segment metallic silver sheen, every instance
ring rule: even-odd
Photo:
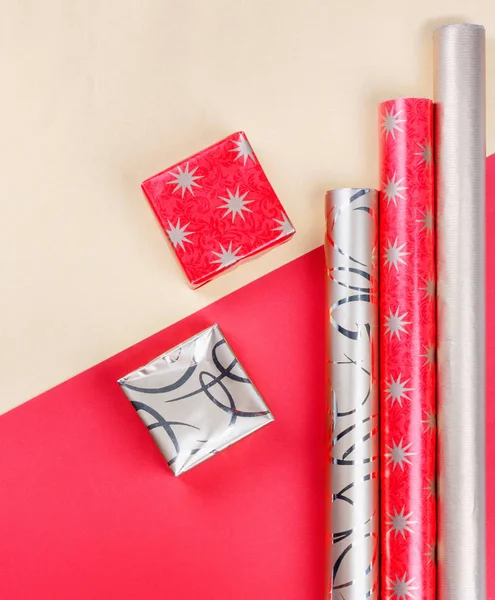
[[[325,244],[327,275],[327,424],[328,456],[326,526],[326,579],[325,598],[339,600],[378,599],[379,564],[378,441],[378,371],[377,238],[378,194],[375,190],[348,188],[326,192],[326,214],[327,228]]]
[[[437,219],[438,338],[439,496],[439,543],[438,554],[439,600],[484,600],[486,596],[485,567],[485,251],[485,32],[483,27],[469,24],[457,24],[437,29],[434,34],[434,69],[436,116]]]

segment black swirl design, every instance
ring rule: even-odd
[[[161,394],[178,389],[191,377],[196,370],[197,366],[196,364],[192,364],[179,379],[171,384],[158,388],[144,388],[132,385],[124,382],[121,386],[139,392],[151,394]]]
[[[150,415],[155,421],[146,427],[151,431],[159,427],[170,441],[173,448],[172,454],[170,444],[155,438],[172,469],[177,474],[247,434],[244,425],[238,433],[235,427],[239,419],[253,419],[253,430],[274,419],[216,325],[184,343],[182,347],[196,343],[200,344],[201,351],[180,353],[185,369],[182,375],[169,383],[170,375],[176,373],[181,364],[175,361],[173,370],[168,366],[165,355],[119,381],[136,411]],[[203,423],[200,419],[207,419],[208,436],[186,430],[202,431]],[[153,377],[154,387],[146,387],[147,376]],[[208,340],[208,349],[204,358],[196,358],[204,352],[205,340]],[[219,448],[209,443],[212,437],[219,444]],[[141,398],[147,394],[150,400],[145,403]],[[132,382],[135,376],[139,385]],[[247,400],[248,406],[241,407]]]
[[[187,423],[178,421],[167,421],[160,413],[144,403],[136,401],[131,401],[132,405],[137,412],[142,411],[147,413],[157,420],[153,423],[146,426],[149,431],[159,427],[163,428],[173,444],[176,454],[177,455],[168,461],[169,465],[174,463],[180,451],[180,445],[176,435],[173,429],[173,426],[184,426],[199,430],[199,428]]]
[[[326,254],[328,327],[327,326],[328,396],[327,458],[329,467],[327,482],[328,537],[326,582],[326,598],[338,597],[348,600],[378,599],[378,413],[376,345],[376,328],[377,320],[376,217],[377,193],[368,189],[345,189],[327,193],[327,231],[325,249]]]
[[[234,425],[237,417],[257,417],[269,414],[269,410],[261,411],[242,411],[236,408],[234,397],[229,391],[227,387],[222,381],[225,378],[235,381],[252,385],[249,378],[236,375],[232,373],[232,369],[239,364],[235,357],[225,369],[218,358],[218,348],[226,344],[226,340],[222,339],[215,344],[212,350],[212,360],[219,372],[217,376],[204,370],[199,373],[199,379],[200,387],[193,391],[183,395],[164,401],[167,403],[177,402],[196,395],[204,393],[209,400],[222,410],[231,414],[231,420],[230,425]],[[174,383],[160,388],[144,388],[123,384],[123,386],[138,392],[149,394],[158,394],[178,389],[189,379],[196,369],[197,365],[195,363],[187,370],[181,378]],[[209,389],[218,386],[228,399],[229,405],[225,405],[218,399],[213,394]],[[205,382],[205,378],[210,378],[210,381]]]

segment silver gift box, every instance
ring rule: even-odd
[[[175,475],[183,473],[225,448],[274,420],[273,416],[257,390],[249,378],[216,324],[163,354],[144,366],[121,378],[118,383],[147,427]]]

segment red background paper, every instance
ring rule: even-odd
[[[380,422],[381,558],[381,587],[383,595],[392,596],[393,584],[399,580],[409,582],[416,600],[436,600],[436,488],[435,484],[436,426],[435,367],[425,357],[428,348],[435,349],[435,296],[425,290],[428,281],[435,282],[434,232],[433,227],[434,200],[433,162],[432,158],[433,102],[422,97],[386,101],[380,105],[380,272],[379,288],[380,308]],[[407,449],[409,462],[397,466],[390,458],[390,450],[398,445]],[[394,314],[404,315],[403,331],[395,333],[387,330],[387,320]],[[398,126],[391,134],[382,129],[387,115],[396,115]],[[387,181],[393,179],[401,189],[400,194],[391,199],[387,194]],[[391,396],[390,387],[397,383],[403,393],[398,399]]]
[[[320,248],[104,362],[18,408],[0,417],[0,598],[4,600],[172,599],[231,600],[320,598],[323,568],[324,438],[324,259]],[[117,379],[204,328],[216,321],[275,416],[276,421],[176,479],[117,383]]]
[[[150,338],[0,417],[0,599],[5,600],[164,600],[274,600],[320,600],[323,592],[324,516],[324,252],[319,248]],[[275,422],[177,479],[171,473],[149,435],[116,383],[115,379],[217,320],[275,415]],[[489,598],[495,598],[495,464],[488,462],[488,572]],[[495,372],[495,311],[489,311],[487,323],[487,373]],[[494,379],[488,379],[487,431],[495,428]],[[495,157],[490,157],[488,176],[489,197],[495,199]],[[488,236],[488,273],[495,272],[495,236]],[[487,205],[487,227],[495,229],[495,202]],[[487,298],[495,297],[495,278],[487,277]],[[488,454],[495,452],[495,437],[488,435]]]

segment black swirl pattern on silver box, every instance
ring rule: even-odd
[[[273,417],[220,331],[215,325],[154,360],[147,365],[119,380],[119,384],[150,431],[172,470],[177,475],[187,470],[257,429],[272,421]]]
[[[379,531],[378,510],[378,450],[377,327],[378,323],[376,254],[377,250],[377,191],[351,188],[327,192],[326,201],[327,231],[325,245],[327,276],[327,411],[328,417],[327,430],[328,456],[326,526],[326,598],[338,598],[342,600],[360,600],[379,597],[378,538]]]

